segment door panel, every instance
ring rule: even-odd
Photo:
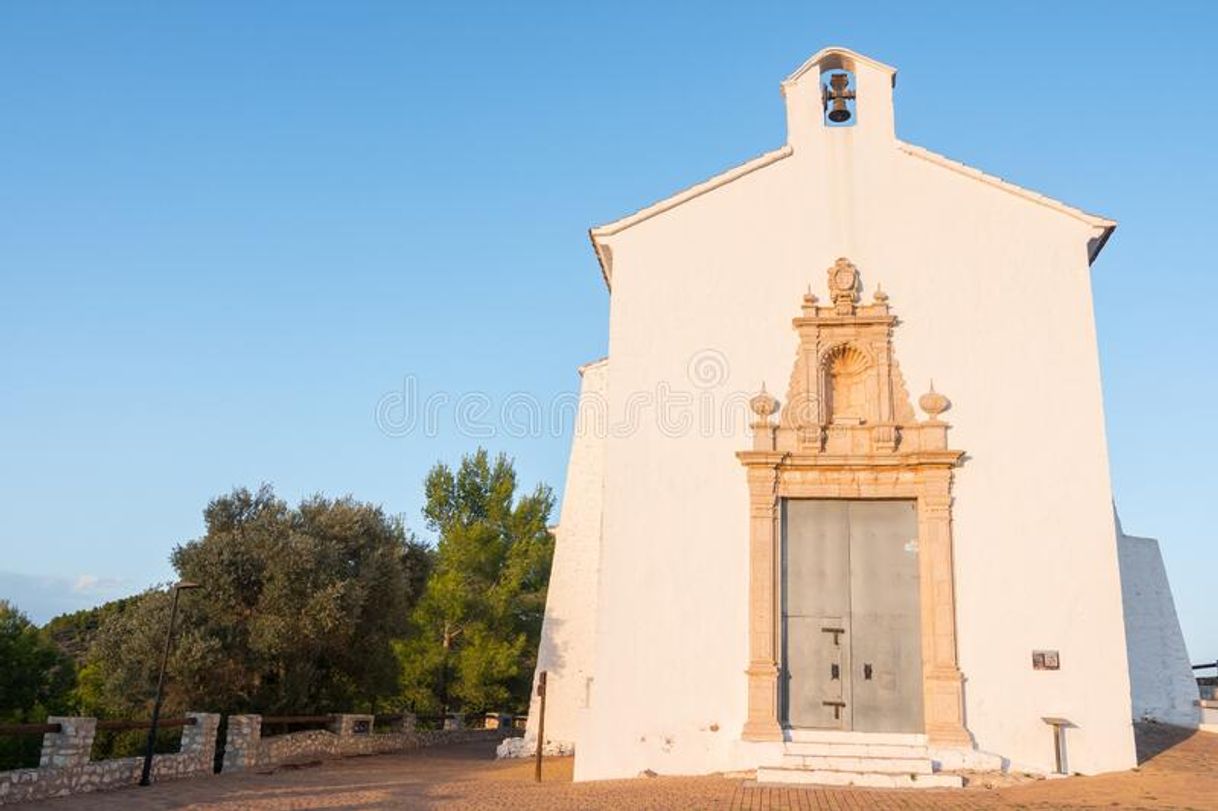
[[[847,501],[785,500],[784,509],[783,573],[790,587],[783,590],[783,630],[786,719],[792,726],[849,729],[848,681],[850,670],[849,643],[849,537]]]
[[[923,731],[919,590],[916,504],[910,501],[786,500],[782,512],[782,604],[783,716],[789,726],[895,732]]]
[[[851,582],[853,730],[883,732],[922,732],[923,710],[920,628],[920,605],[916,505],[908,501],[852,501],[849,507],[851,559]]]

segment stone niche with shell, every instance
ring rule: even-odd
[[[829,302],[823,305],[810,290],[803,298],[801,314],[792,321],[799,338],[797,356],[777,426],[770,423],[770,416],[780,410],[780,404],[764,391],[750,401],[755,415],[755,450],[849,456],[903,454],[947,449],[946,424],[938,419],[950,402],[932,388],[918,400],[929,419],[917,420],[893,350],[893,331],[897,321],[889,306],[887,294],[876,287],[870,303],[859,303],[861,288],[857,267],[843,257],[828,269]]]

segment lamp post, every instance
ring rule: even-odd
[[[186,581],[181,581],[173,585],[173,595],[171,612],[160,666],[156,692],[141,776],[139,786],[150,786],[150,780],[158,722],[163,699],[163,689],[168,658],[171,649],[180,593],[184,590],[199,588],[199,584]]]

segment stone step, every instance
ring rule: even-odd
[[[816,770],[866,773],[868,772],[894,774],[930,774],[934,771],[932,761],[926,757],[862,757],[787,754],[782,757],[781,766],[790,768]]]
[[[895,774],[875,772],[860,772],[778,767],[759,767],[757,771],[757,782],[761,784],[822,785],[886,788],[959,788],[963,786],[962,776],[951,774]]]
[[[909,758],[929,758],[929,749],[924,745],[892,744],[838,742],[787,742],[784,748],[786,754],[852,757]]]
[[[927,739],[924,733],[878,733],[836,730],[796,729],[787,730],[788,741],[792,743],[852,743],[882,745],[927,746]]]

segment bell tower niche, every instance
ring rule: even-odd
[[[781,86],[787,108],[788,142],[797,152],[804,148],[843,141],[892,142],[895,138],[893,100],[896,72],[894,68],[845,48],[831,47],[818,52],[788,77]]]

